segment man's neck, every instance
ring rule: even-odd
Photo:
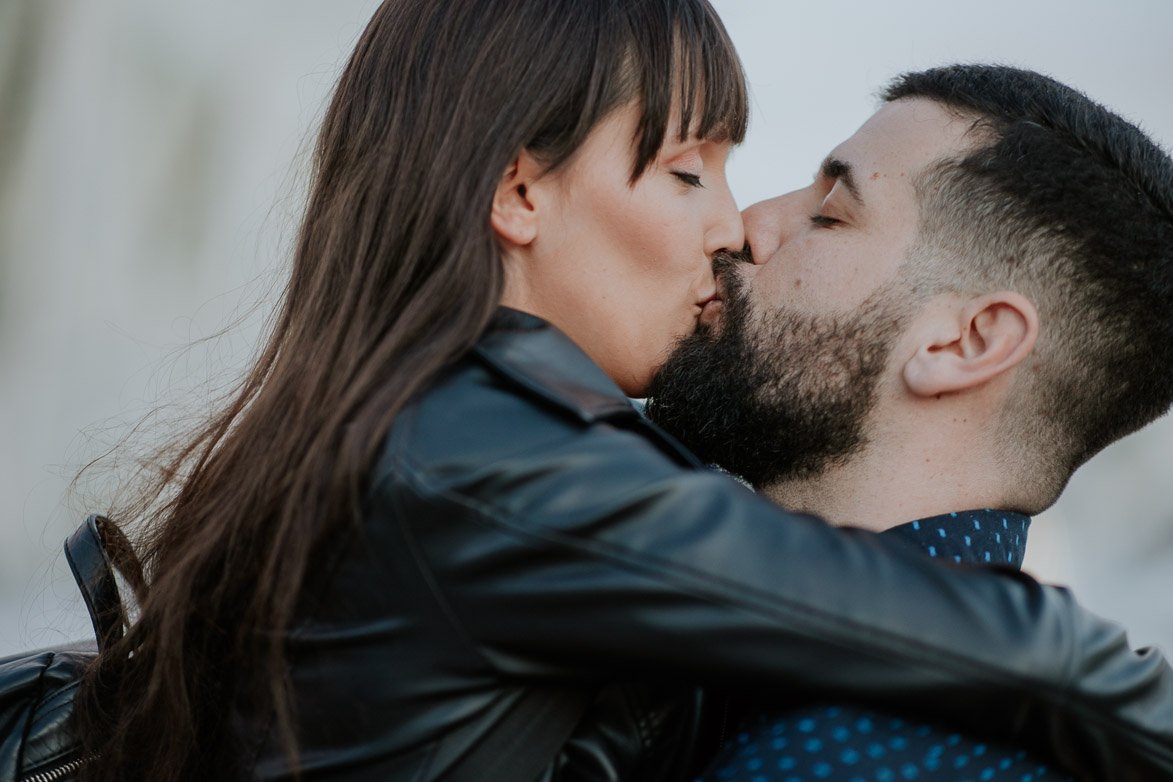
[[[912,520],[970,508],[1003,507],[1003,493],[1006,482],[992,459],[981,458],[985,450],[961,440],[946,437],[898,445],[877,441],[844,464],[831,467],[815,477],[785,480],[757,488],[764,494],[787,509],[815,514],[836,525],[853,526],[878,531]]]

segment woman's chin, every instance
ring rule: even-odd
[[[625,395],[630,398],[641,399],[645,397],[653,375],[658,366],[647,373],[646,377],[641,377],[638,379],[630,379],[623,381],[616,381]]]

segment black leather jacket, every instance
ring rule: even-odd
[[[1119,781],[1173,778],[1173,673],[1156,651],[1130,652],[1121,630],[1082,611],[1064,590],[1041,586],[1022,574],[946,566],[864,531],[834,529],[814,518],[786,513],[730,479],[711,471],[637,413],[610,379],[561,333],[537,318],[503,309],[478,345],[397,418],[373,472],[364,519],[314,577],[288,643],[304,778],[314,780],[434,780],[503,722],[525,693],[544,686],[597,693],[574,735],[544,773],[543,780],[680,780],[706,742],[696,685],[781,697],[811,691],[944,715],[963,728],[983,730],[1037,745],[1086,778]],[[279,746],[271,736],[258,740],[254,778],[288,779]]]

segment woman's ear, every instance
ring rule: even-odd
[[[966,300],[960,307],[938,311],[935,321],[925,329],[926,338],[903,368],[904,383],[911,393],[920,396],[932,396],[976,388],[1012,369],[1030,354],[1038,338],[1038,314],[1032,303],[1022,295],[1012,291],[1000,291]]]
[[[491,214],[491,225],[500,239],[508,244],[519,246],[529,245],[537,237],[538,215],[529,191],[533,183],[543,172],[535,159],[523,150],[506,169],[501,179],[493,200]]]

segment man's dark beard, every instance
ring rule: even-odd
[[[758,321],[750,307],[734,259],[719,260],[716,267],[723,286],[723,314],[717,329],[705,326],[683,340],[656,375],[649,389],[648,416],[708,463],[717,465],[760,487],[783,480],[816,476],[833,464],[842,463],[866,444],[865,424],[896,336],[902,331],[911,307],[902,297],[902,285],[880,287],[855,311],[844,316],[811,316],[776,306]]]

